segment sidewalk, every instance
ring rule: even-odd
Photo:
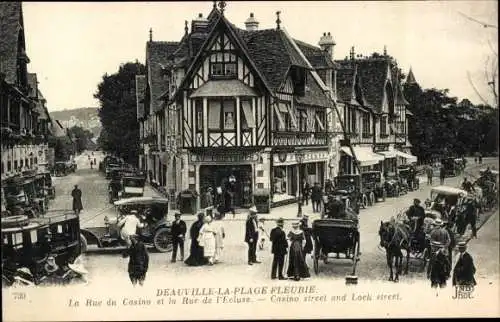
[[[476,278],[480,284],[485,282],[492,283],[498,283],[500,275],[498,262],[500,261],[499,256],[500,251],[499,242],[499,213],[497,210],[482,227],[478,232],[478,239],[471,239],[468,243],[468,252],[472,255],[476,268]],[[486,280],[480,282],[478,280]]]

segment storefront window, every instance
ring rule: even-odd
[[[196,99],[198,100],[195,100],[196,121],[197,124],[196,125],[197,132],[202,132],[203,130],[203,103],[201,99]]]
[[[273,192],[276,194],[282,194],[286,193],[286,182],[287,184],[286,167],[284,166],[280,167],[275,167],[274,170],[274,177]]]

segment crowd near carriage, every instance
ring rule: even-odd
[[[138,218],[141,224],[138,230],[138,238],[146,244],[153,245],[158,252],[167,252],[172,250],[171,222],[167,219],[168,207],[168,199],[153,197],[129,197],[114,202],[115,210],[116,215],[104,217],[103,225],[93,227],[81,228],[81,235],[82,252],[87,251],[89,245],[95,245],[99,248],[113,248],[126,246],[127,241],[126,237],[123,233],[123,228],[127,216],[134,216]]]

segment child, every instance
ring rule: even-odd
[[[262,236],[259,243],[259,249],[262,250],[264,249],[264,244],[266,239],[264,237],[264,233],[269,239],[269,236],[267,232],[264,228],[264,224],[265,220],[264,218],[260,218],[258,221],[258,227],[259,231],[263,234],[260,236]]]

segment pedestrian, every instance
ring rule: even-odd
[[[478,162],[477,156],[475,156],[474,159],[475,164],[477,164],[477,160]]]
[[[302,189],[302,204],[307,206],[309,201],[311,189],[309,182],[305,179],[303,180]]]
[[[432,187],[433,181],[433,170],[432,166],[428,165],[426,170],[427,176],[427,185],[431,185]]]
[[[440,169],[440,185],[444,185],[445,177],[446,175],[444,166],[441,166]]]
[[[451,270],[451,263],[449,262],[446,247],[438,242],[432,241],[430,246],[438,248],[438,249],[434,255],[431,255],[431,259],[428,268],[427,276],[431,281],[431,288],[437,288],[438,286],[443,289],[446,285],[446,282],[450,276]]]
[[[131,236],[136,235],[138,228],[143,228],[144,226],[139,215],[137,210],[132,210],[122,218],[122,219],[118,221],[117,226],[119,230],[121,239],[126,243],[127,247],[130,247],[132,243]]]
[[[460,253],[454,268],[453,271],[452,286],[474,286],[477,284],[474,276],[476,271],[473,261],[472,257],[467,251],[467,246],[466,242],[458,242],[458,249]]]
[[[224,247],[225,231],[223,223],[223,221],[212,221],[212,223],[211,224],[216,234],[215,235],[215,248],[214,263],[219,263],[222,257]]]
[[[138,239],[137,235],[130,235],[131,244],[127,250],[122,257],[129,257],[128,270],[130,280],[135,287],[138,282],[140,286],[143,286],[149,266],[149,256],[145,246],[143,242]]]
[[[191,242],[190,253],[189,257],[185,260],[185,264],[189,266],[199,266],[203,265],[207,262],[204,257],[204,250],[199,243],[198,238],[200,234],[200,230],[204,223],[204,212],[200,212],[198,215],[198,220],[191,225],[190,230],[190,236]]]
[[[90,164],[91,169],[93,169],[93,162],[91,159]]]
[[[479,165],[480,164],[482,164],[482,155],[480,154],[478,158]]]
[[[235,217],[234,198],[234,192],[227,188],[225,192],[224,199],[225,204],[224,209],[225,207],[225,212],[231,212],[233,215],[233,220]]]
[[[245,237],[245,241],[248,245],[248,265],[258,264],[262,262],[257,261],[256,255],[256,251],[259,234],[257,219],[257,210],[255,206],[252,206],[249,210],[249,215],[246,222]]]
[[[322,194],[321,187],[317,181],[313,186],[311,194],[311,199],[314,213],[322,211],[321,210],[321,206]]]
[[[304,261],[307,255],[307,254],[311,254],[313,247],[312,230],[308,225],[308,218],[309,218],[307,214],[304,214],[304,215],[300,221],[300,226],[299,228],[304,232],[305,242],[305,243],[303,251],[304,259]]]
[[[209,265],[214,265],[214,260],[216,248],[216,232],[215,228],[211,225],[212,221],[212,217],[207,215],[204,218],[204,223],[199,232],[198,240],[199,244],[203,249],[204,256]]]
[[[177,211],[174,215],[175,219],[172,224],[171,229],[172,238],[173,244],[172,257],[171,262],[175,263],[177,256],[177,250],[179,247],[180,251],[181,261],[184,261],[184,248],[185,236],[187,229],[186,223],[181,219],[181,213]]]
[[[73,199],[72,208],[75,214],[78,215],[80,214],[81,210],[83,210],[82,201],[82,192],[78,187],[78,185],[74,185],[74,189],[72,190],[71,195]]]
[[[293,280],[298,281],[302,278],[306,278],[310,277],[309,270],[305,262],[303,252],[303,247],[302,245],[305,240],[305,236],[303,231],[299,227],[300,223],[297,221],[292,224],[292,231],[289,232],[288,237],[291,243],[289,253],[289,263],[287,271],[287,277],[295,279]]]
[[[214,205],[213,203],[212,188],[210,187],[208,187],[206,192],[205,195],[205,200],[206,208],[214,207],[212,206]]]
[[[272,264],[271,279],[276,279],[277,275],[279,280],[285,280],[283,274],[285,257],[288,249],[288,244],[285,233],[283,229],[285,219],[281,218],[276,221],[277,226],[271,230],[270,235],[270,240],[272,244],[272,249],[273,259]]]
[[[258,221],[258,226],[259,234],[261,237],[259,243],[259,249],[262,250],[264,249],[264,245],[266,240],[264,236],[268,236],[269,237],[265,229],[265,220],[264,218],[260,218]]]

